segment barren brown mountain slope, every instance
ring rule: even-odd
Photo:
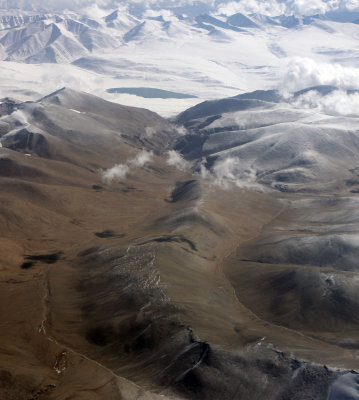
[[[0,151],[0,256],[1,282],[0,399],[158,399],[162,398],[219,399],[327,399],[329,386],[341,373],[334,368],[359,368],[354,347],[356,307],[350,304],[353,315],[341,322],[336,332],[333,321],[342,311],[317,301],[318,294],[310,290],[311,302],[296,308],[307,279],[311,282],[316,269],[300,268],[277,247],[284,228],[294,224],[295,233],[300,232],[299,223],[310,225],[300,217],[303,196],[291,198],[290,194],[269,194],[235,188],[223,190],[194,174],[182,172],[166,164],[165,152],[176,139],[176,130],[166,121],[149,111],[113,105],[91,96],[64,89],[36,103],[19,104],[18,110],[2,118],[2,147]],[[151,163],[131,166],[127,176],[112,182],[103,183],[101,171],[131,159],[142,150],[153,151]],[[314,329],[313,318],[323,318],[322,330]],[[318,214],[327,207],[312,197]],[[344,346],[339,337],[345,337]]]

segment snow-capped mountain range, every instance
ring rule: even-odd
[[[310,86],[326,84],[349,89],[359,87],[356,69],[359,58],[359,12],[332,11],[313,15],[284,14],[272,16],[259,13],[244,14],[239,12],[225,14],[219,9],[212,11],[203,4],[189,6],[145,9],[142,4],[135,2],[132,6],[116,3],[114,8],[101,9],[96,6],[78,11],[51,11],[50,7],[41,9],[27,4],[27,10],[16,9],[16,3],[0,2],[0,60],[0,97],[11,96],[26,100],[34,100],[49,92],[65,86],[90,92],[112,101],[149,108],[166,116],[174,115],[204,100],[227,97],[258,89],[279,89],[283,91],[295,91]],[[119,93],[116,88],[154,88],[189,96],[185,99],[146,99],[130,93]]]
[[[124,10],[117,9],[101,18],[96,17],[92,18],[76,13],[54,13],[13,15],[3,10],[0,16],[2,59],[6,61],[13,61],[31,63],[54,63],[71,62],[86,54],[94,54],[106,50],[110,51],[115,48],[119,48],[131,42],[141,45],[144,41],[148,42],[161,40],[180,43],[187,40],[195,34],[199,37],[207,36],[208,41],[219,42],[232,42],[245,35],[256,36],[259,32],[267,34],[264,39],[269,39],[272,34],[279,34],[284,32],[289,35],[295,30],[306,31],[314,28],[332,34],[337,32],[346,33],[348,27],[341,27],[335,26],[335,21],[341,18],[336,13],[303,17],[282,15],[274,17],[257,14],[247,16],[241,13],[236,13],[231,16],[202,14],[192,17],[181,14],[161,14],[149,13],[141,18],[135,15],[126,14]],[[342,23],[359,25],[359,13],[349,13],[346,17],[342,17]],[[276,46],[268,44],[269,51],[278,57],[284,57],[287,53],[280,45]]]

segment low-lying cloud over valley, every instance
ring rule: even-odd
[[[131,168],[139,168],[143,167],[151,161],[153,153],[144,150],[139,153],[133,158],[126,161],[126,163],[117,164],[111,168],[107,169],[108,170],[101,171],[103,181],[108,184],[115,182],[121,181],[125,180],[130,172]]]

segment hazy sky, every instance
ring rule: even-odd
[[[264,13],[269,15],[292,14],[312,15],[318,13],[323,13],[331,10],[344,9],[354,11],[359,11],[359,0],[241,0],[237,1],[229,0],[204,0],[200,1],[180,0],[74,0],[0,0],[0,7],[4,9],[16,8],[25,9],[30,9],[37,11],[48,9],[60,10],[67,9],[71,10],[82,9],[92,6],[97,6],[108,9],[129,5],[138,9],[188,7],[199,12],[218,11],[227,14],[232,14],[238,12],[243,12],[247,13],[256,12]]]

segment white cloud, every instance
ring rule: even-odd
[[[42,0],[0,0],[0,8],[5,9],[19,9],[39,11],[46,9],[47,10],[78,10],[96,4],[102,6],[109,3],[106,1],[102,0],[97,1],[91,0],[46,0],[46,2]]]
[[[335,10],[335,9],[339,9],[353,11],[357,11],[359,8],[359,1],[357,0],[330,0],[327,2],[329,8]]]
[[[153,154],[152,152],[148,152],[144,150],[139,153],[133,158],[129,160],[124,164],[117,164],[111,168],[101,172],[103,181],[108,184],[125,180],[130,172],[130,168],[140,167],[144,166],[151,161]]]
[[[186,171],[190,169],[192,165],[189,161],[185,160],[180,153],[174,150],[170,150],[167,154],[167,158],[166,162],[167,164],[176,168],[182,171]]]
[[[308,15],[323,14],[330,10],[331,8],[330,4],[321,0],[290,0],[286,5],[286,14],[303,15]]]
[[[90,7],[97,7],[97,9],[93,8],[93,12],[100,17],[101,12],[100,8],[108,10],[120,7],[127,7],[136,6],[141,8],[145,12],[147,16],[154,16],[159,14],[157,10],[169,10],[179,7],[187,7],[193,9],[197,7],[202,12],[206,9],[229,15],[239,12],[247,14],[254,13],[259,13],[272,16],[283,14],[289,14],[311,15],[316,13],[339,9],[353,11],[359,10],[359,0],[289,0],[285,1],[275,0],[242,0],[238,1],[224,0],[203,0],[199,2],[194,2],[190,0],[100,0],[47,0],[46,2],[43,0],[0,0],[0,8],[5,9],[28,9],[36,11],[47,10],[83,10]],[[167,20],[171,20],[171,12],[161,11],[160,14]]]
[[[115,166],[107,170],[103,171],[102,172],[102,178],[105,183],[109,184],[114,181],[120,181],[126,179],[127,176],[129,172],[129,168],[127,165],[123,164],[116,164]]]
[[[280,79],[281,83],[280,86],[283,91],[291,92],[314,86],[323,85],[330,85],[335,86],[341,89],[359,88],[359,69],[344,67],[338,64],[318,63],[311,59],[307,58],[296,57],[288,60],[282,69],[283,73]]]
[[[329,11],[336,10],[345,10],[354,11],[359,10],[359,0],[289,0],[285,1],[271,0],[243,0],[239,1],[221,1],[217,3],[217,12],[228,16],[240,12],[244,14],[248,14],[257,13],[270,16],[287,15],[308,15],[323,14]]]
[[[237,1],[224,2],[218,6],[217,11],[219,14],[223,14],[229,16],[238,13],[248,14],[255,13],[267,15],[271,16],[275,16],[280,15],[284,13],[286,9],[285,5],[275,0],[262,1],[250,0],[244,0],[239,2]]]
[[[17,110],[11,114],[11,117],[15,119],[16,122],[22,125],[26,125],[30,124],[28,122],[27,115],[21,110]]]
[[[175,128],[178,135],[183,136],[187,134],[188,134],[188,133],[187,129],[183,126],[176,126]]]
[[[153,158],[153,153],[152,151],[150,152],[144,150],[142,151],[136,155],[137,156],[129,161],[129,165],[133,166],[134,167],[142,167],[144,166],[151,161],[152,156]]]
[[[211,181],[215,185],[227,190],[232,186],[236,186],[242,188],[258,190],[263,191],[264,189],[261,185],[256,182],[256,172],[253,168],[249,168],[241,163],[240,158],[230,156],[216,161],[210,172],[202,163],[201,168],[201,174],[203,178]]]
[[[339,90],[333,92],[323,97],[319,92],[312,90],[298,97],[293,103],[296,107],[316,109],[320,112],[323,112],[330,115],[355,116],[359,116],[359,93],[354,93],[348,94],[347,92]]]
[[[88,17],[93,18],[102,18],[108,15],[108,10],[105,10],[100,7],[99,8],[99,3],[95,4],[97,3],[86,6],[83,9],[84,14],[88,15]]]

